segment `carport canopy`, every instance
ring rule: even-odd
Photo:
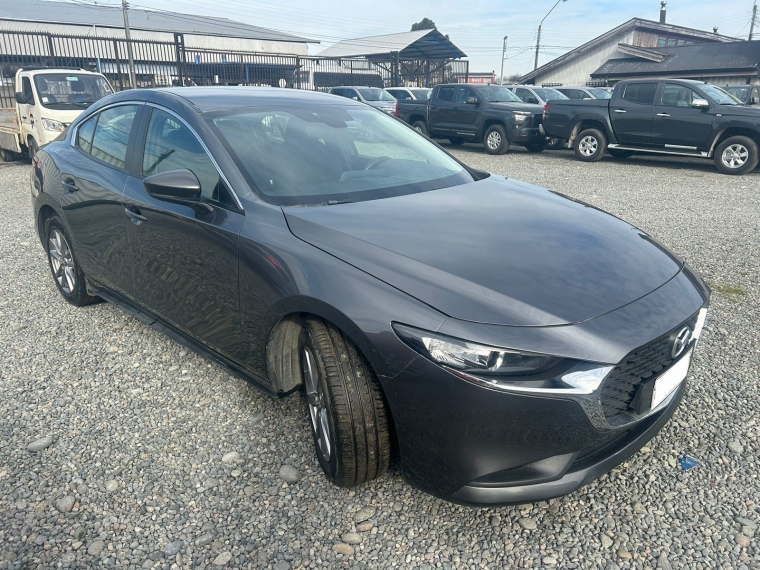
[[[438,60],[457,59],[467,56],[458,47],[436,29],[429,29],[340,41],[318,54],[319,57],[332,58],[364,57],[372,61],[393,61],[397,52],[400,60]]]

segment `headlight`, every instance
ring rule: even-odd
[[[528,120],[531,115],[531,113],[527,111],[515,111],[514,114],[515,120],[518,122],[524,122]]]
[[[559,357],[493,347],[445,336],[404,325],[394,323],[393,327],[397,335],[407,344],[422,355],[446,368],[461,378],[476,384],[489,386],[500,390],[532,393],[577,394],[592,394],[614,366],[576,361]]]
[[[41,120],[44,128],[49,131],[60,132],[64,131],[65,127],[63,123],[55,120],[43,118]]]

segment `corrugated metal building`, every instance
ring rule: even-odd
[[[129,18],[132,40],[173,42],[175,33],[183,33],[185,46],[191,49],[274,54],[307,55],[307,43],[320,43],[313,40],[269,29],[221,18],[129,8]],[[118,39],[125,39],[121,7],[77,4],[39,0],[0,0],[0,32],[30,32]],[[0,49],[4,49],[0,40]]]
[[[519,82],[538,85],[570,85],[603,84],[591,75],[610,59],[622,58],[630,53],[625,46],[632,48],[641,47],[645,48],[674,47],[710,43],[737,42],[736,38],[721,35],[714,33],[638,18],[634,18],[536,69],[522,77]]]

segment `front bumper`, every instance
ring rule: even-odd
[[[547,139],[542,127],[524,127],[520,124],[516,124],[509,130],[508,137],[511,144],[515,144],[536,143]]]

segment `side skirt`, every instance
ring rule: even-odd
[[[655,148],[641,147],[630,145],[617,144],[611,143],[607,148],[614,150],[626,150],[640,152],[644,152],[656,154],[686,156],[700,158],[709,158],[709,153],[695,150],[691,151],[687,150],[685,146],[683,150],[678,150],[673,147],[665,148]]]
[[[273,398],[278,399],[287,395],[274,392],[269,384],[263,379],[240,366],[231,360],[199,342],[170,324],[149,313],[122,296],[87,279],[87,291],[100,297],[119,308],[126,313],[155,330],[164,334],[180,344],[222,367],[234,375],[248,382]]]

